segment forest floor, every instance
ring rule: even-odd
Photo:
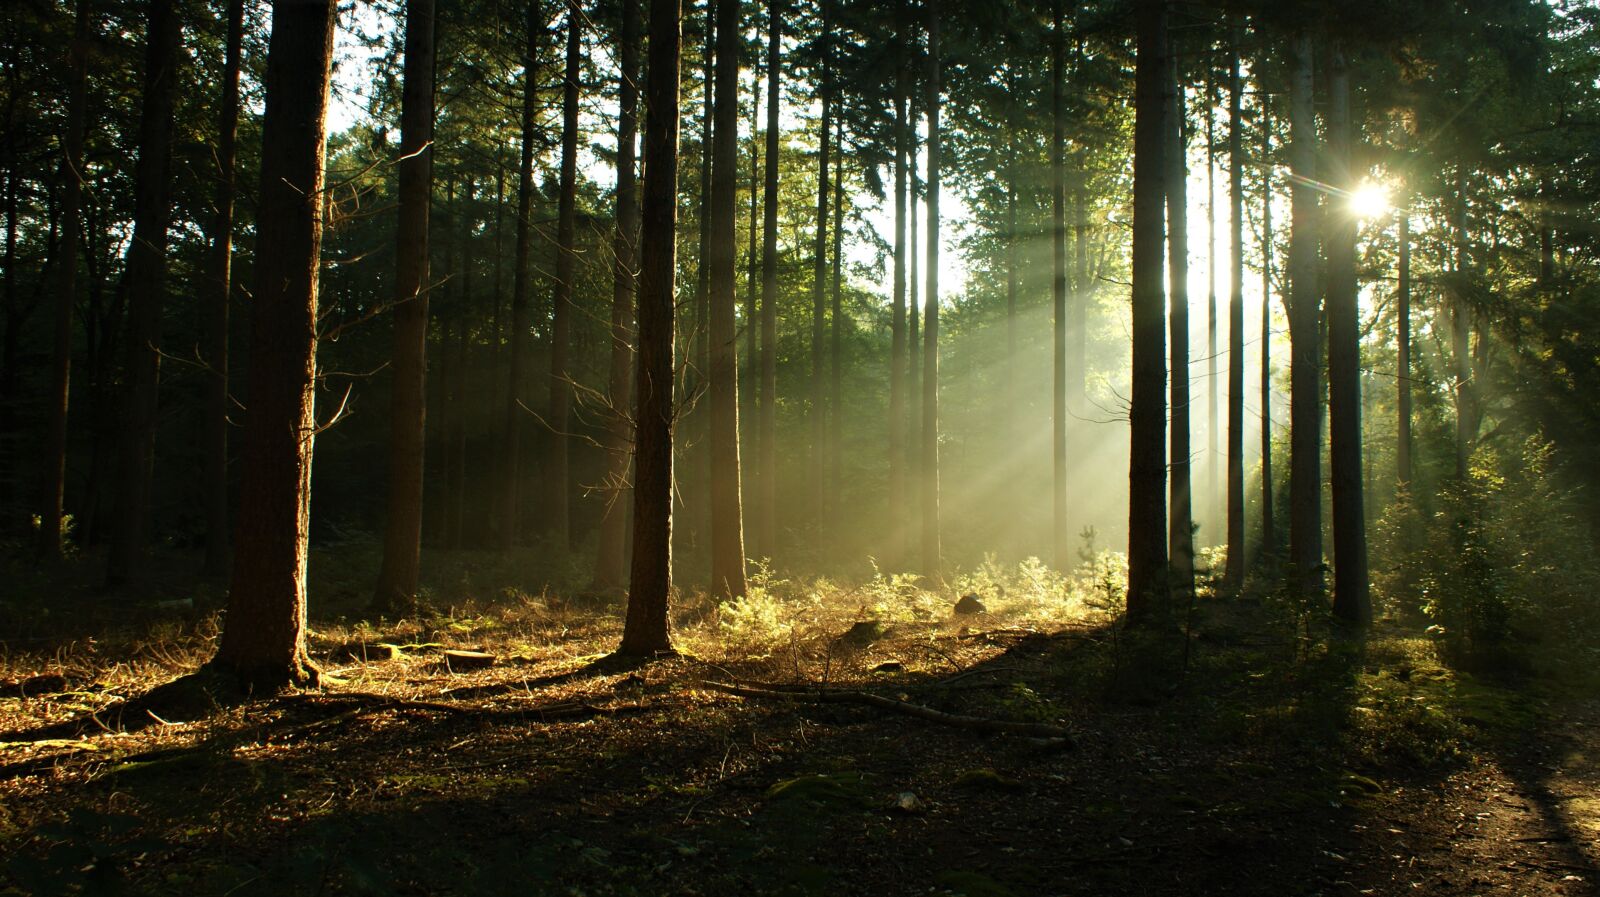
[[[1313,624],[1309,634],[1270,600],[1201,601],[1192,616],[1153,636],[1132,637],[1112,625],[1108,609],[994,586],[985,614],[954,616],[954,598],[880,580],[874,587],[761,597],[734,611],[689,599],[675,617],[684,656],[626,665],[605,657],[621,631],[617,601],[511,596],[418,621],[352,625],[336,615],[314,620],[313,654],[325,672],[322,689],[253,700],[218,700],[201,689],[150,689],[198,666],[214,648],[215,614],[154,606],[137,614],[90,598],[29,625],[0,660],[0,894],[905,894],[998,895],[1600,894],[1600,702],[1548,683],[1491,681],[1443,667],[1422,635],[1389,621],[1360,641]],[[872,705],[812,702],[811,696],[851,689],[954,714],[1063,726],[1069,739],[985,733]],[[459,670],[444,650],[475,649],[495,657],[487,669]],[[727,683],[796,690],[803,698],[729,695]]]

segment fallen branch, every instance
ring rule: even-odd
[[[865,705],[904,714],[928,721],[974,731],[992,732],[1050,739],[1060,746],[1074,746],[1070,733],[1063,727],[1049,724],[1015,721],[948,713],[924,706],[865,692],[817,689],[802,691],[785,691],[707,680],[702,683],[707,688],[742,697],[793,701],[801,703],[848,703]]]

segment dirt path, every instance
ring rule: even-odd
[[[1370,815],[1351,829],[1361,870],[1351,876],[1351,893],[1394,894],[1415,893],[1600,895],[1600,701],[1574,703],[1555,713],[1558,722],[1498,755],[1490,755],[1447,778],[1426,787],[1398,787],[1372,801]]]

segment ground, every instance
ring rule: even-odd
[[[675,620],[684,656],[631,664],[604,657],[618,637],[620,604],[600,597],[510,596],[427,619],[352,625],[335,618],[314,620],[313,653],[326,672],[322,690],[254,699],[230,698],[202,680],[147,696],[152,685],[195,669],[211,650],[216,618],[203,608],[148,607],[139,619],[95,605],[31,628],[4,656],[0,710],[0,893],[261,894],[999,894],[1600,894],[1600,704],[1548,682],[1473,677],[1439,664],[1426,637],[1392,620],[1361,638],[1287,616],[1269,600],[1204,601],[1155,635],[1130,635],[1112,624],[1111,609],[1068,595],[1025,571],[932,593],[894,579],[857,587],[787,587],[759,577],[757,599],[732,609],[686,598]],[[858,703],[815,703],[816,695],[854,689],[953,714],[1063,726],[1070,738],[991,734]],[[708,684],[736,682],[799,692],[801,698],[739,697]],[[496,658],[488,669],[459,670],[444,649],[480,649]],[[983,594],[985,613],[952,615],[963,587]]]

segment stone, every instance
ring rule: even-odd
[[[986,606],[976,593],[969,593],[958,600],[954,608],[954,613],[958,616],[966,616],[987,613]]]

